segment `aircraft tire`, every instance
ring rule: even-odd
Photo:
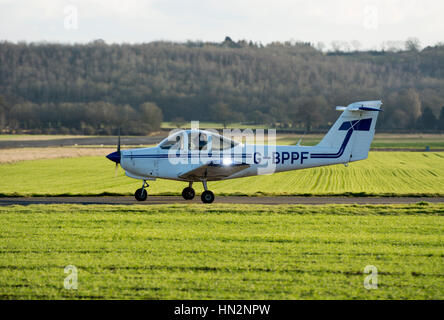
[[[183,189],[182,193],[182,197],[186,200],[191,200],[195,197],[195,193],[194,189],[190,187],[187,187]]]
[[[201,199],[203,203],[212,203],[214,201],[215,197],[212,191],[206,190],[208,191],[204,191],[201,196]]]
[[[135,193],[135,197],[137,201],[145,201],[147,198],[147,191],[145,189],[139,188],[141,189],[137,189]]]

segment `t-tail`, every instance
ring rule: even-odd
[[[346,163],[366,159],[374,136],[376,123],[378,115],[381,110],[382,101],[362,101],[353,103],[345,107],[336,107],[337,110],[343,111],[341,115],[326,135],[317,146],[322,152],[311,154],[311,158],[326,159],[335,159],[335,163]]]

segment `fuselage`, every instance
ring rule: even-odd
[[[280,146],[258,145],[241,145],[232,149],[217,151],[182,150],[177,152],[171,152],[158,147],[133,149],[121,151],[121,167],[133,178],[158,178],[184,181],[179,176],[184,173],[210,162],[216,162],[225,164],[238,163],[244,163],[250,165],[246,169],[226,177],[214,179],[215,180],[222,180],[294,170],[341,163],[346,163],[350,161],[342,153],[332,149],[313,146]]]

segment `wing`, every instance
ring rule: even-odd
[[[241,163],[233,163],[226,165],[218,162],[212,161],[199,167],[186,172],[180,174],[178,178],[191,181],[195,180],[199,181],[204,180],[220,180],[243,170],[251,166],[249,164]]]

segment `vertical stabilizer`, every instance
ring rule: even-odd
[[[374,136],[376,123],[382,102],[380,101],[363,101],[353,103],[346,107],[337,107],[337,109],[343,111],[341,115],[317,147],[335,150],[340,150],[336,153],[332,153],[319,154],[319,158],[324,157],[337,158],[341,162],[346,162],[366,159]]]

